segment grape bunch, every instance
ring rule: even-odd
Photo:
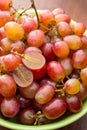
[[[61,116],[66,115],[67,111],[71,113],[81,112],[84,100],[86,100],[87,96],[87,34],[86,27],[83,23],[79,22],[75,22],[67,15],[63,9],[57,8],[52,11],[48,9],[42,10],[37,10],[34,1],[32,0],[31,3],[30,9],[22,9],[18,10],[14,8],[12,0],[0,0],[0,111],[3,118],[9,119],[14,118],[17,116],[20,123],[28,125],[37,125],[46,124],[51,122],[61,117]]]

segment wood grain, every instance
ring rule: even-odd
[[[63,8],[68,15],[73,19],[79,22],[83,22],[86,26],[87,28],[87,0],[35,0],[36,6],[39,9],[48,9],[52,10],[58,7]],[[74,123],[73,123],[70,125],[63,128],[57,130],[87,130],[87,115],[86,115],[79,120]],[[29,1],[30,0],[13,0],[14,6],[16,8],[23,7],[28,8],[30,4]],[[8,130],[8,129],[1,127],[0,126],[0,130]]]

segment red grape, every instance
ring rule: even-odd
[[[70,17],[66,14],[59,14],[55,16],[55,20],[57,23],[61,22],[65,22],[70,23]]]
[[[66,112],[67,106],[66,102],[62,99],[58,98],[53,98],[53,99],[44,105],[42,109],[43,113],[46,117],[48,119],[52,120],[56,119],[60,117]]]
[[[71,26],[72,30],[76,35],[81,36],[82,36],[86,29],[86,27],[83,23],[77,22]]]
[[[53,51],[56,56],[60,58],[64,58],[68,57],[70,51],[69,47],[66,42],[62,41],[58,41],[60,42],[55,42],[53,45]]]
[[[42,104],[44,104],[50,101],[54,95],[55,94],[55,90],[54,87],[49,84],[45,84],[39,88],[35,95],[35,99],[37,103]]]
[[[35,111],[41,111],[42,109],[43,104],[41,104],[37,103],[35,99],[33,99],[32,102],[32,106]]]
[[[25,48],[25,46],[24,42],[20,41],[15,41],[17,42],[12,43],[10,48],[11,52],[12,52],[15,53],[13,52],[23,53]]]
[[[10,40],[6,37],[7,38],[3,38],[1,41],[1,43],[0,43],[2,48],[3,48],[6,53],[9,53],[11,49],[11,47],[12,41]]]
[[[35,111],[31,108],[27,107],[29,108],[25,108],[21,110],[20,115],[20,119],[21,123],[29,125],[34,124],[35,120]]]
[[[84,100],[87,98],[87,89],[84,85],[83,87],[83,84],[80,85],[80,90],[78,94],[76,95],[80,98],[79,99],[83,101]]]
[[[18,113],[19,112],[20,104],[17,98],[13,97],[14,98],[4,98],[1,104],[1,113],[2,113],[4,117],[12,118],[16,116]]]
[[[55,88],[56,84],[57,83],[52,80],[48,79],[44,78],[46,79],[42,79],[40,82],[40,86],[42,86],[46,84],[49,84]]]
[[[5,97],[13,97],[16,93],[16,91],[17,87],[15,82],[13,78],[11,78],[13,77],[7,74],[3,74],[5,75],[0,76],[0,94],[4,96]]]
[[[39,48],[31,46],[27,47],[24,51],[24,54],[27,54],[31,51],[38,52],[42,54],[42,52]]]
[[[64,86],[65,92],[72,95],[77,94],[80,90],[80,81],[78,79],[72,78],[70,79],[69,79],[65,82]]]
[[[87,66],[87,55],[85,51],[81,49],[77,50],[77,51],[73,53],[72,58],[72,63],[74,68],[77,69],[81,69]]]
[[[87,36],[82,36],[81,39],[82,43],[82,47],[83,49],[87,49]]]
[[[42,11],[41,10],[39,17],[41,25],[40,23],[40,29],[46,32],[47,31],[49,30],[50,26],[52,26],[53,25],[55,21],[54,22],[54,17],[51,11],[47,9]]]
[[[73,67],[71,58],[67,57],[67,58],[61,60],[60,62],[62,65],[65,71],[66,76],[71,74],[73,70]]]
[[[33,81],[31,85],[28,86],[23,88],[24,87],[20,87],[20,89],[19,87],[20,93],[24,98],[34,99],[35,97],[35,95],[39,88],[40,87],[38,83],[34,81]]]
[[[31,100],[30,100],[19,95],[18,99],[20,103],[20,108],[24,109],[25,108],[30,107],[31,103]]]
[[[42,52],[42,53],[48,62],[54,60],[55,58],[55,57],[52,47],[53,49],[53,44],[49,43],[44,44],[41,48]]]
[[[0,0],[0,10],[9,10],[12,5],[12,0],[7,0],[3,1],[5,0]]]
[[[59,62],[55,61],[51,61],[50,63],[49,61],[47,68],[47,72],[49,76],[52,80],[56,82],[60,81],[65,78],[65,71],[63,67]]]
[[[82,82],[85,87],[87,87],[87,67],[82,69],[81,68],[80,77]]]
[[[22,22],[23,23],[21,23],[23,28],[26,33],[28,33],[32,31],[37,29],[36,23],[35,23],[34,19],[27,17],[25,17]]]
[[[28,68],[32,70],[36,70],[40,69],[44,66],[46,61],[44,56],[40,53],[32,51],[31,51],[26,54],[24,54],[24,57],[22,59],[24,65]]]
[[[73,34],[71,35],[66,36],[65,35],[64,40],[68,45],[71,50],[76,50],[81,48],[82,46],[81,38],[78,36]]]
[[[58,15],[59,14],[64,14],[66,12],[61,8],[57,8],[52,11],[52,12],[54,16]]]
[[[76,113],[80,111],[81,111],[82,107],[82,102],[77,96],[73,95],[74,96],[68,97],[66,99],[66,103],[67,101],[68,108],[70,111],[71,112]]]
[[[60,35],[60,36],[64,37],[64,36],[72,34],[72,31],[70,25],[66,22],[59,22],[56,26],[57,30]]]
[[[38,29],[36,30],[34,30],[29,33],[27,37],[27,41],[29,46],[41,47],[43,45],[44,41],[44,35],[43,31],[42,31]]]
[[[38,80],[39,80],[45,77],[47,73],[47,65],[45,64],[42,68],[34,70],[32,70],[34,79],[35,81]]]
[[[33,81],[33,73],[23,65],[21,64],[20,63],[19,67],[16,68],[13,73],[13,77],[17,85],[21,87],[26,87],[30,85]]]
[[[2,27],[8,22],[11,20],[10,13],[7,11],[1,11],[0,9],[0,27]]]
[[[21,63],[21,57],[17,55],[11,54],[10,53],[2,57],[1,64],[3,66],[3,70],[7,72],[11,72],[18,67]]]

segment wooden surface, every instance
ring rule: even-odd
[[[40,9],[50,9],[52,10],[58,7],[63,8],[68,15],[70,15],[71,18],[77,21],[82,22],[86,25],[87,28],[87,0],[35,0],[37,8]],[[81,118],[81,119],[70,125],[63,128],[57,130],[87,130],[87,115],[85,115],[85,116]],[[28,1],[30,0],[13,0],[14,4],[15,7],[18,8],[21,6],[22,7],[26,7],[26,9],[29,5]],[[1,127],[0,126],[0,130],[8,130],[8,129]]]

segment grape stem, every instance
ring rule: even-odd
[[[31,6],[34,10],[37,18],[38,24],[38,29],[40,27],[40,23],[38,14],[35,4],[34,0],[30,0],[31,2]]]

